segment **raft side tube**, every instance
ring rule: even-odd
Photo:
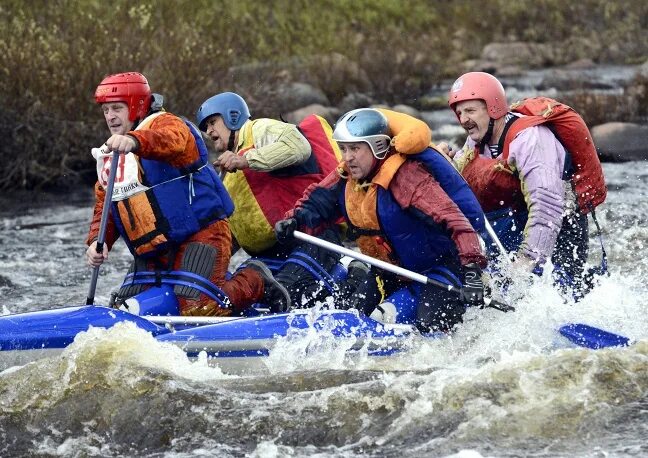
[[[62,349],[71,344],[78,333],[86,331],[91,327],[109,328],[120,322],[132,322],[138,327],[156,336],[170,331],[164,327],[156,325],[145,319],[120,310],[94,305],[88,306],[78,306],[49,310],[8,315],[0,317],[0,351],[43,349]]]

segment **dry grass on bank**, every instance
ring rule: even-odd
[[[645,2],[582,0],[578,2],[523,0],[462,1],[390,0],[279,0],[267,2],[252,0],[145,0],[140,2],[87,0],[20,1],[4,0],[0,5],[0,133],[4,140],[0,152],[0,189],[69,186],[92,180],[93,165],[87,149],[101,142],[106,134],[99,111],[92,101],[93,90],[105,74],[135,69],[147,75],[155,91],[164,93],[171,111],[191,118],[202,101],[213,93],[234,88],[252,99],[255,115],[277,115],[264,98],[266,88],[287,78],[301,80],[301,76],[318,85],[335,105],[350,89],[347,78],[339,77],[339,69],[321,68],[322,56],[341,56],[368,79],[367,87],[387,103],[412,103],[444,77],[456,76],[459,65],[465,59],[477,57],[487,42],[513,40],[560,43],[575,36],[588,45],[578,51],[595,60],[635,62],[645,56],[648,9]],[[245,65],[264,69],[233,81]],[[293,63],[307,75],[291,74],[285,68]]]

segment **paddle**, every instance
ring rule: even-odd
[[[104,203],[101,216],[99,232],[97,241],[96,250],[99,253],[103,253],[103,246],[105,241],[105,237],[108,215],[109,215],[116,173],[119,160],[119,153],[114,150],[112,157],[110,171],[108,179],[107,187],[105,192]],[[86,305],[93,305],[100,265],[93,268],[93,269]]]
[[[620,346],[626,346],[630,344],[629,338],[582,323],[568,323],[559,328],[559,333],[576,345],[592,349],[596,349]],[[503,245],[487,219],[485,219],[486,228],[503,256],[502,257],[506,259],[506,263],[510,265],[512,261]]]
[[[506,260],[508,265],[512,263],[511,259],[509,254],[499,239],[496,233],[490,223],[488,219],[484,215],[485,225],[487,231],[495,243],[498,248],[500,252]]]
[[[598,349],[610,347],[625,346],[630,345],[631,341],[629,338],[600,329],[595,327],[580,323],[570,323],[559,328],[559,333],[577,345],[592,349]]]
[[[298,239],[353,258],[424,284],[428,284],[451,291],[455,291],[460,294],[460,289],[434,280],[422,275],[337,245],[296,230],[293,235]],[[559,329],[559,333],[578,346],[595,349],[618,346],[627,346],[631,342],[629,338],[588,325],[580,323],[571,323],[563,326]],[[506,312],[516,310],[511,306],[485,298],[486,306]]]
[[[294,233],[295,238],[350,257],[364,262],[395,274],[411,279],[420,283],[431,285],[435,287],[461,295],[461,289],[430,278],[426,276],[363,254],[332,243],[296,230]],[[514,307],[489,298],[484,298],[484,302],[486,307],[494,308],[504,312],[515,311]]]

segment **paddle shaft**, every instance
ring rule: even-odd
[[[251,317],[232,316],[226,317],[204,316],[160,316],[144,315],[139,317],[159,325],[171,326],[176,325],[198,326],[218,324],[236,320],[243,320],[250,319],[257,320],[270,319],[277,314],[269,314],[269,309],[255,309],[263,314]],[[385,329],[397,330],[403,332],[412,332],[415,328],[410,324],[384,323]],[[308,309],[303,309],[299,310],[292,310],[289,315],[284,313],[285,317],[299,315],[308,315],[312,314],[312,310]],[[317,316],[339,314],[341,310],[317,310]]]
[[[461,289],[430,278],[426,276],[409,270],[363,254],[307,234],[300,231],[294,231],[295,238],[318,246],[331,251],[336,252],[367,263],[374,266],[390,272],[418,282],[423,284],[427,284],[456,294],[461,296]],[[516,310],[512,306],[499,302],[489,298],[484,298],[484,302],[487,307],[495,308],[504,312]]]
[[[386,262],[349,249],[327,241],[307,234],[300,231],[294,231],[295,238],[321,247],[330,251],[333,251],[367,263],[374,266],[390,272],[413,280],[423,284],[430,284],[451,291],[459,292],[459,289],[451,285],[447,285],[425,276],[398,266]]]
[[[100,225],[96,248],[97,253],[103,253],[107,223],[110,210],[115,179],[117,169],[119,160],[119,153],[114,150],[112,157],[110,171],[106,191],[105,189],[104,203],[101,216]],[[93,267],[93,269],[86,305],[93,305],[96,287],[100,266]]]
[[[496,233],[487,218],[485,218],[485,226],[487,231],[495,243],[498,248],[500,252],[506,260],[507,264],[511,264],[511,259],[509,256],[509,254],[499,239]]]
[[[242,318],[240,317],[224,317],[202,316],[152,316],[146,315],[141,317],[153,323],[163,325],[169,324],[172,325],[195,325],[193,326],[204,325],[217,324]]]

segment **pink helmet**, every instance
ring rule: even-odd
[[[95,91],[95,101],[99,104],[110,102],[123,102],[127,104],[129,109],[129,120],[132,121],[145,118],[151,106],[151,91],[146,79],[142,74],[135,72],[128,72],[111,75],[104,78]]]
[[[470,72],[461,76],[455,81],[450,90],[448,98],[448,103],[451,109],[455,112],[455,105],[461,101],[474,100],[478,99],[483,100],[486,104],[488,112],[491,118],[498,119],[505,115],[508,111],[508,106],[504,89],[500,81],[490,74],[483,72]]]

